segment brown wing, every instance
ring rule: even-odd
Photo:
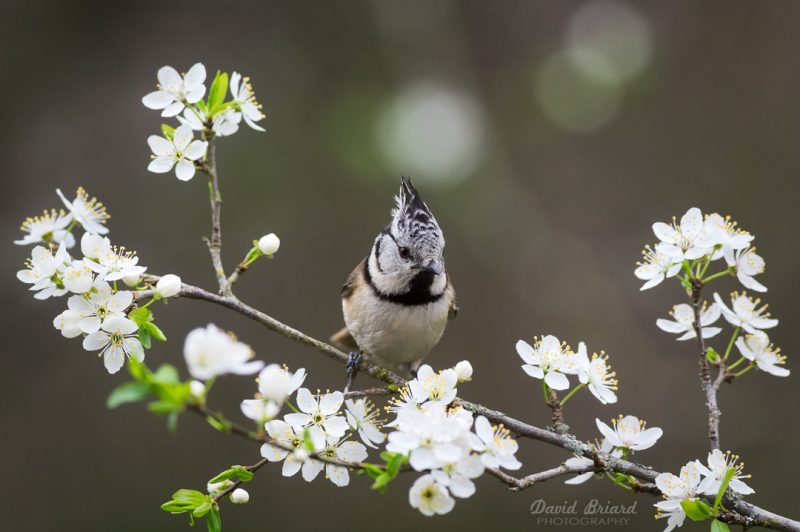
[[[364,264],[367,259],[363,259],[350,274],[341,289],[341,297],[344,299],[349,299],[352,295],[357,287],[364,282],[363,275]]]
[[[448,318],[451,320],[455,319],[460,309],[457,304],[456,292],[448,276],[448,285],[446,290],[450,293],[450,297],[451,301],[449,310],[448,314]]]
[[[331,336],[329,341],[334,345],[345,351],[357,350],[358,346],[350,333],[346,327],[343,328],[332,336]]]
[[[341,295],[343,299],[349,299],[360,285],[364,283],[363,274],[364,265],[366,258],[358,264],[348,277],[341,290]],[[330,342],[335,345],[344,350],[357,350],[358,346],[346,327],[345,327],[330,337]]]

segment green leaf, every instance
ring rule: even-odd
[[[142,345],[146,349],[151,349],[151,336],[147,329],[143,327],[138,329],[138,338]]]
[[[207,500],[200,505],[191,513],[195,517],[202,517],[208,513],[212,508],[212,503]]]
[[[129,312],[128,317],[130,319],[140,327],[145,323],[149,321],[152,321],[153,317],[152,311],[148,308],[143,307],[139,307]]]
[[[307,427],[305,429],[304,427],[303,440],[304,444],[307,450],[311,452],[315,452],[315,448],[311,437],[310,432]]]
[[[221,482],[230,479],[234,476],[236,476],[236,472],[234,466],[220,473],[216,476],[209,480],[208,483],[213,484]]]
[[[222,105],[228,90],[228,77],[227,73],[222,73],[218,70],[216,76],[210,88],[208,100],[208,110],[210,115],[214,114],[218,107]]]
[[[182,405],[167,401],[155,401],[148,404],[148,408],[152,413],[164,415],[179,411],[182,407]]]
[[[393,477],[387,473],[384,473],[376,478],[374,482],[371,487],[372,489],[384,492],[388,486],[391,481]]]
[[[149,389],[147,385],[140,382],[133,381],[124,383],[113,390],[107,399],[106,404],[107,408],[113,409],[123,404],[140,401],[149,396]]]
[[[218,509],[215,505],[211,510],[207,517],[206,521],[209,532],[221,532],[221,517]]]
[[[206,419],[209,424],[217,430],[223,432],[228,432],[230,427],[229,428],[229,424],[212,416],[207,416]]]
[[[695,521],[703,521],[714,515],[712,509],[704,502],[698,499],[693,500],[689,499],[681,501],[681,506],[688,517]]]
[[[180,382],[178,373],[177,369],[173,366],[169,364],[162,364],[156,371],[153,376],[155,381],[161,384],[176,384]]]
[[[727,489],[730,482],[736,473],[736,469],[732,467],[726,471],[714,502],[714,510],[715,514],[719,508],[723,497]]]
[[[172,411],[167,416],[167,427],[168,431],[173,433],[177,432],[177,427],[179,415],[179,411]]]
[[[364,464],[364,471],[373,478],[377,478],[385,473],[384,469],[378,467],[371,464]]]
[[[152,322],[145,322],[142,326],[149,334],[151,336],[157,340],[162,341],[162,342],[167,340],[164,334],[159,327]]]
[[[169,140],[172,140],[174,135],[174,128],[167,124],[163,123],[161,125],[161,130],[164,137]]]
[[[721,521],[714,519],[711,524],[710,528],[711,532],[731,532],[727,524]]]
[[[719,355],[718,354],[713,348],[714,347],[708,347],[706,351],[706,357],[709,362],[714,363],[719,359]]]

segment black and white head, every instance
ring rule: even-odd
[[[392,212],[392,222],[376,237],[368,264],[370,277],[375,287],[384,294],[414,294],[420,297],[440,295],[446,289],[447,281],[445,273],[443,254],[445,243],[442,231],[432,213],[408,177],[402,177],[400,190],[395,199],[396,207]]]

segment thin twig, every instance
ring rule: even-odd
[[[206,129],[203,134],[208,143],[206,163],[202,167],[209,177],[210,199],[212,228],[211,239],[206,241],[208,246],[219,287],[219,294],[227,296],[232,295],[221,257],[222,248],[221,215],[222,200],[216,162],[216,149],[213,131]]]
[[[721,414],[717,400],[717,392],[726,372],[723,361],[721,360],[720,373],[712,383],[709,363],[701,323],[701,311],[703,282],[698,279],[693,279],[692,284],[691,298],[694,317],[694,328],[697,338],[699,350],[699,372],[702,390],[705,394],[708,413],[708,434],[711,450],[720,449],[719,427]]]
[[[511,491],[521,491],[530,487],[537,483],[543,482],[558,477],[571,474],[581,474],[589,472],[595,472],[599,470],[597,466],[593,464],[586,466],[569,466],[562,464],[557,467],[540,472],[532,474],[519,478],[514,477],[498,469],[489,468],[486,471],[497,478],[508,486]]]
[[[525,423],[498,411],[455,397],[453,404],[483,416],[494,423],[501,424],[518,436],[539,441],[562,448],[573,454],[592,459],[597,467],[605,471],[623,473],[642,481],[637,490],[658,495],[659,491],[652,484],[659,473],[647,466],[614,457],[606,453],[599,452],[592,446],[568,434],[561,434]],[[178,296],[211,302],[233,310],[298,343],[312,348],[343,365],[347,363],[348,355],[334,347],[313,338],[293,328],[242,302],[234,296],[223,296],[183,283]],[[735,524],[747,522],[749,526],[760,526],[775,530],[800,532],[800,522],[774,513],[743,501],[726,499],[728,508],[732,508],[735,513],[721,515],[724,521]],[[392,372],[364,360],[361,371],[389,385],[388,390],[401,387],[406,383],[405,379]],[[158,276],[144,275],[146,281],[158,281]],[[146,291],[137,293],[137,298],[146,295]]]

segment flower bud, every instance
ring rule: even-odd
[[[173,297],[179,293],[181,286],[181,279],[176,275],[172,274],[167,274],[160,278],[156,285],[155,292],[163,298]]]
[[[246,504],[249,500],[249,493],[245,490],[240,488],[236,488],[232,493],[230,497],[231,502],[235,504]]]
[[[198,399],[202,399],[205,395],[206,391],[204,383],[200,381],[196,380],[192,380],[190,383],[190,392],[194,397]]]
[[[227,489],[234,485],[230,479],[215,483],[207,483],[207,490],[210,496],[214,496],[218,495]]]
[[[123,276],[122,280],[125,285],[129,287],[134,287],[138,285],[141,279],[138,275],[125,275],[127,276]]]
[[[273,232],[260,238],[258,242],[258,247],[261,252],[265,255],[270,256],[274,255],[278,250],[280,246],[280,240]]]
[[[470,381],[473,373],[473,369],[469,361],[463,360],[456,364],[454,368],[458,378],[458,382],[463,382]]]

